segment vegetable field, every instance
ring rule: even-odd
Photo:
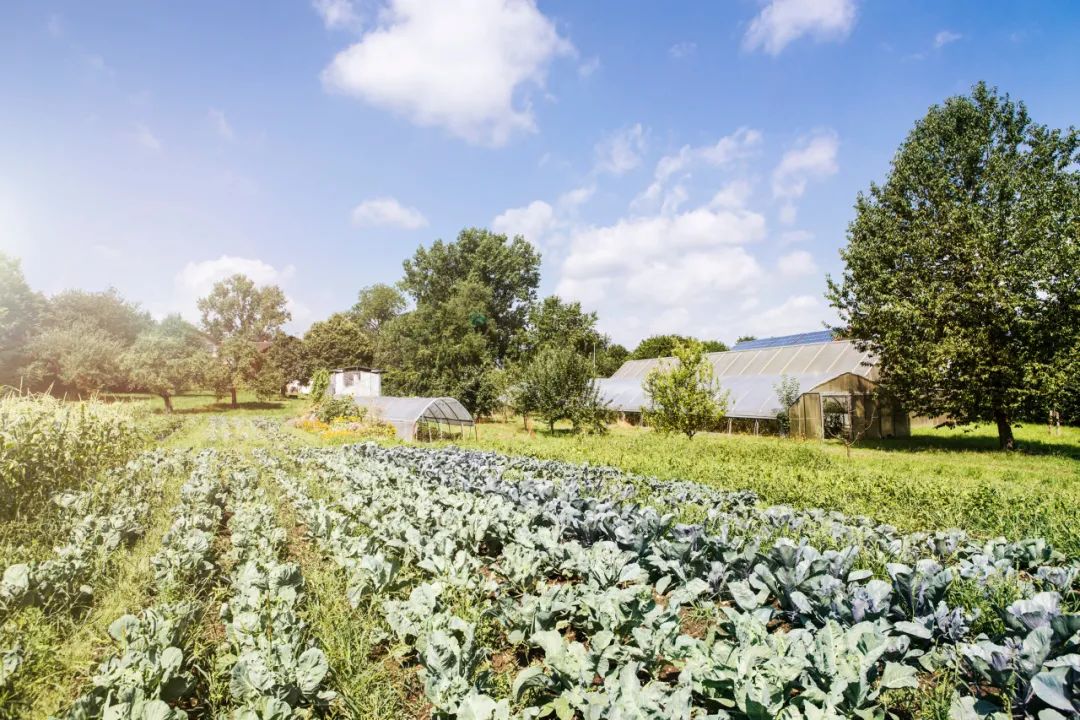
[[[49,556],[6,563],[0,587],[0,714],[6,717],[275,719],[313,717],[630,719],[635,718],[1077,718],[1080,709],[1080,557],[1063,555],[1040,538],[979,539],[959,530],[909,533],[858,516],[762,503],[752,491],[729,492],[687,481],[662,481],[606,468],[454,448],[385,447],[372,442],[325,449],[306,446],[274,419],[214,419],[208,427],[217,449],[152,450],[55,498],[68,539]]]

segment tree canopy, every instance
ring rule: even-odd
[[[211,360],[207,342],[192,325],[174,315],[166,318],[157,327],[143,332],[124,353],[121,359],[129,383],[134,389],[143,390],[161,397],[167,413],[173,411],[172,397],[195,387],[203,381],[206,368]]]
[[[307,380],[317,369],[331,369],[355,366],[370,366],[375,364],[374,347],[369,335],[351,313],[338,312],[331,315],[324,320],[314,322],[305,334],[303,340],[304,363],[301,379]]]
[[[945,414],[959,422],[994,421],[1002,448],[1013,446],[1012,429],[1017,411],[1033,394],[1046,398],[1051,382],[1080,352],[1080,137],[1075,129],[1057,130],[1034,123],[1024,105],[980,83],[966,96],[951,97],[919,120],[896,154],[885,182],[859,195],[842,256],[847,266],[840,281],[829,279],[829,298],[852,337],[858,338],[877,356],[882,388],[909,410],[931,416]]]
[[[645,419],[659,431],[684,433],[690,439],[699,431],[713,428],[725,416],[728,405],[728,397],[715,378],[713,365],[705,355],[706,351],[703,343],[692,340],[676,343],[673,349],[674,362],[667,366],[659,365],[651,370],[645,379],[644,387],[651,406],[645,412]]]
[[[639,360],[674,356],[676,347],[689,342],[697,342],[701,345],[704,352],[723,352],[729,349],[725,343],[715,340],[697,340],[690,337],[674,334],[667,334],[648,337],[642,340],[630,355],[630,359]]]
[[[22,384],[22,369],[29,360],[26,346],[37,326],[46,305],[45,299],[29,287],[22,272],[19,260],[0,253],[0,386],[7,385],[18,387]]]
[[[275,370],[260,354],[261,344],[271,341],[284,323],[291,318],[283,291],[277,286],[258,287],[251,279],[241,274],[237,274],[215,284],[207,296],[198,300],[197,305],[202,317],[202,328],[215,346],[220,367],[218,372],[211,373],[216,391],[227,390],[231,395],[232,405],[237,406],[237,388],[245,385],[254,388],[261,396],[270,394],[269,389],[281,378],[260,378],[261,373]]]

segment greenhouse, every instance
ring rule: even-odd
[[[464,435],[468,428],[475,430],[475,422],[468,410],[456,399],[449,397],[401,397],[379,396],[353,396],[357,405],[371,410],[377,418],[394,426],[397,436],[403,440],[432,439]]]
[[[731,351],[708,354],[717,381],[728,396],[727,427],[730,431],[733,421],[749,421],[748,426],[756,432],[762,429],[762,422],[773,423],[782,409],[776,388],[785,377],[796,379],[800,396],[788,410],[792,434],[800,437],[817,438],[836,436],[890,437],[910,435],[910,426],[907,414],[894,408],[876,395],[876,371],[872,355],[859,349],[852,340],[835,340],[829,331],[749,341],[739,344]],[[654,368],[670,366],[674,357],[627,361],[610,378],[597,380],[601,395],[611,409],[627,415],[638,416],[650,403],[642,383]]]

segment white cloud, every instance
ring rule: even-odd
[[[634,334],[659,328],[660,318],[671,322],[665,332],[693,332],[694,324],[715,313],[709,307],[723,294],[745,295],[761,278],[763,269],[743,245],[761,240],[765,234],[764,217],[752,212],[698,208],[674,214],[624,218],[605,226],[576,226],[569,231],[569,249],[561,264],[556,293],[600,310],[606,330],[622,341],[635,342]]]
[[[227,140],[232,140],[234,137],[234,131],[224,112],[218,109],[211,108],[208,112],[208,117],[215,130],[219,136]]]
[[[781,276],[788,278],[792,278],[813,275],[819,270],[813,257],[809,252],[802,250],[795,250],[780,257],[777,264],[777,269]]]
[[[613,133],[596,144],[594,149],[596,171],[622,175],[639,166],[644,152],[647,146],[647,133],[642,125],[640,123]]]
[[[392,226],[412,230],[427,226],[428,221],[418,209],[401,205],[394,197],[378,197],[363,201],[353,209],[351,217],[354,225],[359,226]]]
[[[709,206],[716,208],[727,208],[731,209],[744,207],[752,194],[752,185],[748,180],[742,179],[738,179],[730,182],[723,186],[713,197]]]
[[[493,231],[506,234],[512,236],[521,235],[535,246],[540,247],[557,222],[554,209],[549,203],[537,200],[524,207],[508,209],[493,219],[492,224]]]
[[[761,337],[789,334],[820,329],[823,322],[835,320],[835,315],[818,296],[810,295],[798,295],[787,298],[783,303],[750,316],[739,323],[739,334],[749,334]]]
[[[771,0],[752,21],[743,39],[743,47],[748,50],[762,49],[772,55],[777,55],[790,43],[808,34],[819,41],[844,39],[854,27],[856,16],[856,0]]]
[[[142,124],[138,124],[135,129],[135,140],[140,146],[150,151],[157,152],[162,149],[162,143],[158,138],[149,128]]]
[[[934,47],[940,49],[946,45],[961,39],[963,35],[947,30],[942,30],[935,35],[934,42]]]
[[[559,201],[560,206],[567,208],[576,208],[582,205],[592,198],[596,190],[595,186],[590,185],[577,188],[567,192],[560,196]]]
[[[339,29],[352,30],[358,30],[361,25],[361,20],[352,1],[348,0],[312,0],[312,5],[321,18],[326,28],[333,30]]]
[[[689,41],[683,41],[671,46],[669,49],[669,53],[672,58],[679,59],[684,59],[694,54],[697,48],[696,43]]]
[[[339,53],[321,74],[325,89],[355,96],[373,105],[403,115],[416,125],[441,127],[470,142],[495,146],[504,144],[516,133],[534,131],[536,124],[526,90],[544,85],[549,64],[558,56],[575,54],[572,46],[530,0],[392,0],[378,12],[378,24],[363,34],[359,41]]]
[[[665,196],[665,186],[671,177],[688,170],[697,164],[704,164],[715,167],[720,167],[748,157],[753,154],[762,139],[761,131],[743,127],[730,134],[719,139],[715,144],[694,147],[689,145],[683,145],[676,153],[664,156],[658,161],[654,173],[654,181],[632,202],[635,208],[647,208],[659,202],[667,204]]]
[[[822,178],[835,174],[838,170],[837,158],[839,139],[835,132],[825,131],[803,138],[793,149],[786,152],[773,172],[772,185],[774,197],[791,199],[800,197],[804,194],[809,180]]]

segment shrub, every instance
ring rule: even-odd
[[[690,340],[675,347],[675,363],[668,367],[656,367],[648,375],[645,381],[645,389],[652,406],[644,413],[647,421],[662,432],[680,432],[691,438],[699,431],[714,428],[726,414],[728,402],[727,394],[722,391],[714,376],[714,368],[705,354],[704,346],[698,341]]]

